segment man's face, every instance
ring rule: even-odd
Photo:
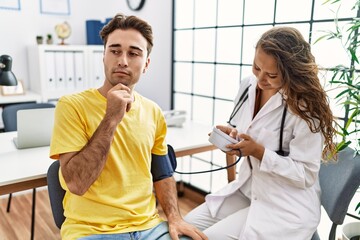
[[[147,70],[150,60],[147,56],[147,41],[139,32],[133,29],[124,30],[118,29],[109,34],[105,48],[103,62],[104,60],[105,76],[106,76],[105,85],[112,85],[108,87],[110,88],[120,83],[121,83],[127,86],[131,89],[133,89],[135,85],[139,80],[141,74]]]

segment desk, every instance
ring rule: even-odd
[[[0,195],[31,189],[47,185],[46,174],[49,166],[55,160],[49,159],[49,146],[25,149],[20,150],[16,148],[12,140],[16,135],[16,132],[8,132],[4,133],[0,133]],[[208,142],[208,133],[211,131],[212,127],[196,123],[186,122],[182,128],[172,127],[168,128],[168,133],[166,139],[167,143],[172,145],[176,153],[176,156],[179,157],[212,150],[216,148]]]

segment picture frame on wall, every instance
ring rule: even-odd
[[[21,7],[20,4],[20,0],[0,0],[0,9],[15,10],[20,11]]]
[[[39,0],[40,2],[40,13],[42,14],[61,15],[70,15],[70,0]]]
[[[23,82],[20,80],[18,80],[18,85],[14,86],[0,86],[1,90],[1,95],[6,96],[18,95],[22,95],[25,94],[25,90]]]

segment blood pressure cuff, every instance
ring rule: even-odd
[[[151,171],[153,178],[153,182],[155,182],[172,176],[177,166],[176,158],[175,153],[173,149],[169,144],[168,147],[168,154],[166,155],[158,155],[152,154]]]

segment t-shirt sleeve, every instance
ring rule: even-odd
[[[89,138],[86,133],[85,128],[84,122],[78,109],[72,104],[70,100],[63,96],[56,105],[54,123],[50,147],[50,158],[54,159],[58,159],[60,154],[70,152],[76,152],[81,150],[87,143]]]
[[[155,136],[155,140],[154,145],[152,149],[152,154],[159,155],[166,155],[167,153],[167,146],[166,139],[167,127],[163,113],[160,108],[157,110],[155,115],[157,120],[156,119],[157,124]]]

